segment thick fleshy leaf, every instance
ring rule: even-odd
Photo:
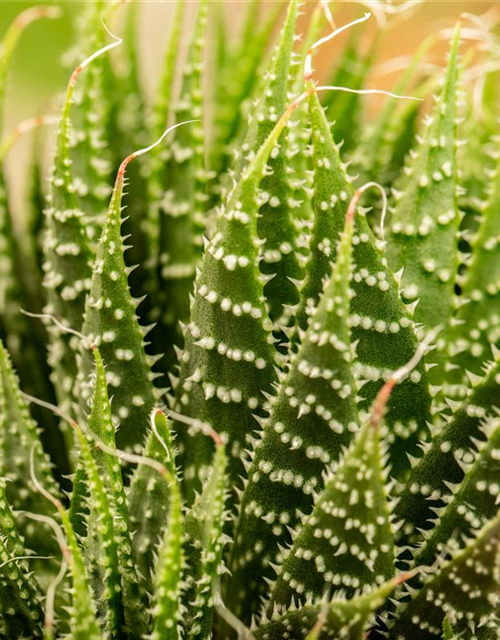
[[[324,489],[317,498],[312,513],[303,523],[278,571],[278,576],[271,595],[271,603],[289,606],[292,600],[303,603],[320,598],[326,587],[334,598],[339,591],[349,597],[369,591],[394,577],[394,548],[389,509],[385,487],[386,480],[384,472],[379,427],[368,422],[363,428],[355,442],[326,480]]]
[[[416,566],[423,565],[432,566],[443,549],[461,548],[497,515],[500,486],[496,481],[500,471],[500,421],[497,417],[489,419],[483,429],[488,438],[487,442],[482,446],[474,462],[467,471],[461,483],[446,500],[448,506],[439,512],[439,518],[421,548],[416,552],[414,562]]]
[[[271,385],[276,379],[276,354],[271,333],[272,326],[265,309],[262,280],[258,271],[257,192],[269,156],[294,108],[293,106],[280,119],[232,191],[218,217],[214,235],[207,244],[196,282],[190,322],[185,329],[185,348],[180,358],[180,378],[176,385],[177,399],[180,412],[209,424],[226,438],[230,458],[229,467],[230,487],[243,472],[241,453],[248,445],[252,433],[258,426],[253,414],[261,415],[265,404],[263,393],[271,391]],[[193,487],[202,482],[203,474],[209,463],[211,446],[204,435],[196,434],[188,441],[184,432],[179,429],[179,440],[184,458],[186,485]]]
[[[47,342],[47,333],[41,320],[26,316],[21,310],[28,310],[34,313],[41,313],[45,302],[44,292],[41,286],[41,268],[37,260],[39,256],[37,244],[39,236],[29,235],[23,230],[15,229],[9,199],[9,192],[5,180],[4,159],[0,151],[0,259],[2,266],[0,278],[0,335],[9,351],[15,368],[23,381],[24,390],[32,396],[54,400],[54,390],[49,379],[50,370],[46,361],[45,350],[39,347]],[[33,407],[33,414],[38,420],[44,419],[44,440],[63,473],[69,471],[61,445],[61,437],[55,427],[55,421]]]
[[[457,323],[451,328],[448,349],[450,361],[449,377],[457,384],[464,384],[465,369],[477,375],[481,375],[483,364],[488,358],[491,351],[490,345],[500,346],[500,289],[498,285],[500,278],[499,262],[500,248],[498,233],[500,202],[500,162],[498,162],[489,187],[489,197],[481,214],[480,225],[471,245],[472,257],[461,285],[460,305],[456,313]],[[451,386],[447,379],[447,389]]]
[[[303,275],[297,251],[299,233],[294,221],[295,209],[298,205],[292,197],[292,186],[290,182],[287,167],[290,154],[288,127],[281,136],[271,154],[258,196],[259,200],[264,203],[259,210],[258,235],[263,241],[260,251],[260,270],[269,280],[265,283],[264,290],[271,320],[276,323],[279,330],[281,323],[289,324],[287,306],[298,304],[299,297],[295,281],[301,279]],[[250,153],[250,157],[255,153],[271,131],[275,123],[284,111],[288,101],[288,88],[292,73],[291,63],[299,3],[294,0],[289,5],[286,21],[266,81],[262,90],[262,97],[253,115],[246,142],[243,146],[243,154]]]
[[[272,34],[281,15],[284,3],[280,0],[272,4],[261,27],[257,28],[259,8],[262,3],[258,0],[252,0],[249,4],[242,34],[235,51],[231,52],[228,63],[220,75],[216,95],[217,99],[215,111],[215,143],[212,150],[212,161],[211,165],[218,173],[222,173],[227,169],[230,156],[229,150],[231,144],[238,135],[242,124],[243,115],[241,105],[252,97],[260,78],[258,71],[265,58],[267,48]],[[235,64],[239,71],[236,78],[234,72]]]
[[[21,393],[18,379],[12,368],[9,356],[0,341],[0,438],[1,452],[0,475],[9,482],[5,489],[7,498],[14,509],[28,511],[50,515],[52,510],[33,484],[30,475],[30,456],[33,456],[35,472],[46,488],[55,496],[60,493],[52,474],[52,465],[43,449],[40,437],[40,430],[30,415],[28,406]],[[54,551],[54,541],[50,538],[46,540],[41,540],[38,532],[32,521],[23,519],[18,521],[21,532],[30,547],[41,553]]]
[[[227,495],[227,458],[223,444],[219,444],[216,448],[211,474],[202,492],[186,515],[184,526],[186,564],[188,568],[186,576],[186,589],[183,597],[187,612],[182,616],[186,637],[192,640],[208,640],[211,636],[214,611],[214,589],[222,569],[222,558],[226,537],[223,533],[225,517],[225,502]]]
[[[257,442],[247,473],[248,480],[239,504],[239,516],[234,535],[235,543],[231,553],[230,568],[233,578],[227,583],[229,608],[246,621],[259,605],[259,595],[264,597],[267,589],[262,577],[273,578],[272,565],[280,554],[280,545],[291,541],[290,529],[296,528],[301,522],[300,514],[311,512],[315,493],[323,487],[323,472],[340,458],[342,450],[350,441],[359,424],[356,402],[356,385],[352,374],[353,352],[350,346],[349,314],[353,221],[348,219],[332,275],[295,358],[291,361],[290,370],[282,379],[276,397],[271,398],[271,413],[269,419],[264,421],[262,439]]]
[[[499,572],[500,519],[497,515],[495,520],[485,527],[477,538],[440,568],[439,572],[432,574],[425,582],[423,586],[406,605],[402,604],[397,612],[397,618],[390,630],[388,637],[392,640],[433,640],[441,635],[443,620],[447,616],[458,634],[472,638],[485,637],[491,624],[495,625],[495,616],[498,605]]]
[[[448,69],[443,89],[428,123],[428,129],[413,161],[408,168],[408,178],[399,188],[391,221],[388,248],[389,261],[395,272],[404,267],[402,286],[404,298],[410,302],[419,300],[414,318],[429,327],[448,322],[453,310],[454,289],[458,264],[458,249],[457,236],[460,218],[457,206],[457,176],[455,150],[457,137],[456,128],[457,109],[458,55],[461,32],[457,29],[453,42]]]
[[[202,236],[206,228],[208,203],[206,179],[204,131],[203,64],[209,5],[208,0],[200,0],[186,62],[183,71],[180,95],[172,107],[174,121],[178,123],[192,119],[197,120],[176,130],[172,140],[162,157],[162,191],[159,206],[158,287],[156,292],[153,319],[159,322],[154,334],[166,355],[160,364],[164,372],[170,371],[175,359],[174,345],[182,347],[182,333],[179,322],[186,322],[189,318],[190,299],[196,267],[202,254]]]
[[[276,615],[270,621],[264,622],[254,633],[256,640],[281,640],[286,637],[295,640],[308,640],[312,637],[316,640],[331,640],[336,639],[363,640],[373,623],[374,614],[401,580],[395,579],[369,594],[358,596],[349,600],[333,600],[329,602],[314,604],[308,604],[299,608],[291,607],[289,611],[281,616]],[[313,630],[317,630],[315,636]]]
[[[397,539],[410,541],[414,538],[415,530],[421,528],[429,528],[428,521],[436,518],[433,509],[444,506],[448,496],[452,493],[452,485],[461,483],[464,477],[463,466],[471,463],[477,454],[477,441],[484,441],[483,422],[488,415],[493,415],[499,404],[499,382],[500,364],[498,360],[491,368],[487,375],[475,387],[472,393],[456,411],[447,424],[434,434],[432,442],[424,450],[424,455],[415,462],[406,486],[399,494],[399,500],[394,510],[395,517],[404,521]]]
[[[43,613],[41,603],[41,595],[37,583],[30,570],[23,541],[16,528],[15,520],[6,496],[6,484],[3,478],[0,483],[0,617],[9,638],[27,637],[43,638]]]
[[[60,504],[58,510],[65,531],[69,553],[69,563],[72,585],[72,593],[69,624],[72,640],[104,640],[97,620],[97,611],[92,596],[89,577],[85,565],[81,548],[78,541],[69,516]]]
[[[158,550],[158,559],[156,564],[154,596],[152,613],[153,623],[153,631],[151,635],[151,640],[178,640],[180,636],[180,625],[182,617],[181,602],[182,578],[185,561],[182,545],[183,529],[182,507],[180,489],[174,477],[166,476],[162,481],[170,483],[170,500],[168,520],[169,524]]]
[[[97,243],[100,236],[111,191],[110,186],[111,174],[113,167],[107,128],[110,107],[106,90],[106,76],[105,69],[109,62],[107,56],[99,56],[80,80],[76,88],[73,100],[70,157],[72,164],[73,181],[76,191],[78,204],[84,215],[85,227],[92,244]],[[102,23],[109,22],[110,15],[119,3],[115,0],[110,2],[92,1],[82,24],[82,33],[78,39],[81,57],[88,56],[102,48],[105,44],[107,33]]]
[[[47,311],[52,314],[63,324],[74,330],[81,328],[86,295],[90,285],[91,268],[90,264],[92,255],[83,219],[83,213],[79,207],[71,165],[70,148],[70,138],[71,126],[70,115],[73,96],[78,72],[71,76],[68,86],[57,135],[52,174],[50,180],[50,191],[47,197],[48,206],[45,212],[45,225],[43,245],[44,259],[44,285],[47,291]],[[75,353],[78,347],[78,343],[75,337],[61,331],[59,327],[54,325],[49,328],[50,338],[49,361],[52,368],[54,385],[61,408],[71,412],[77,371]]]
[[[154,100],[151,127],[152,139],[158,139],[165,129],[173,112],[173,105],[174,85],[179,52],[179,47],[182,34],[182,27],[185,10],[185,0],[176,0],[174,13],[168,43],[163,62],[163,67]],[[147,191],[149,205],[147,213],[146,230],[151,250],[151,255],[158,259],[158,237],[157,230],[159,226],[159,219],[161,202],[165,189],[165,150],[160,148],[154,148],[150,154],[147,167]]]
[[[113,391],[113,414],[120,427],[117,436],[117,447],[130,450],[136,448],[140,451],[147,429],[149,414],[155,403],[155,393],[151,368],[154,360],[145,353],[145,336],[149,330],[139,324],[136,308],[142,301],[132,298],[129,288],[128,277],[130,270],[126,267],[123,255],[126,249],[121,232],[121,206],[124,176],[120,168],[94,262],[89,296],[86,301],[83,328],[84,333],[99,349],[106,366],[106,378]],[[82,401],[88,400],[91,392],[90,379],[93,363],[88,350],[82,353],[82,368],[80,377],[82,386]]]
[[[154,555],[168,525],[168,515],[170,503],[170,485],[153,469],[148,464],[140,463],[132,477],[128,495],[131,529],[135,532],[133,538],[133,544],[137,567],[147,590],[150,591],[152,586],[152,569],[154,565]],[[153,429],[150,433],[144,448],[144,454],[148,459],[152,459],[164,465],[172,476],[176,476],[174,449],[168,421],[164,413],[154,409],[154,414],[150,419],[154,420],[155,430],[160,435],[159,439]]]
[[[367,409],[382,385],[392,373],[411,359],[418,345],[409,310],[402,304],[396,278],[387,265],[386,258],[378,246],[364,214],[360,213],[356,220],[356,230],[353,240],[353,261],[356,266],[352,286],[355,294],[350,305],[350,324],[352,328],[352,339],[357,342],[356,361],[353,370],[363,393],[359,408]],[[330,133],[328,124],[317,96],[312,94],[310,100],[315,169],[315,188],[313,203],[315,218],[311,236],[311,250],[306,267],[306,277],[301,293],[301,302],[296,314],[298,331],[295,341],[300,337],[300,329],[307,329],[308,318],[313,314],[322,288],[323,279],[329,275],[336,256],[336,249],[345,211],[353,192]],[[393,474],[400,478],[407,474],[409,465],[405,454],[417,455],[419,442],[429,438],[427,423],[430,419],[430,398],[423,364],[420,364],[410,377],[396,388],[390,400],[386,422],[391,433],[388,439]]]
[[[97,603],[99,616],[103,618],[106,629],[111,638],[124,639],[124,629],[128,629],[130,634],[138,636],[145,633],[147,620],[139,593],[137,577],[132,559],[132,548],[127,520],[123,516],[123,511],[126,507],[121,480],[117,486],[110,486],[111,475],[116,474],[115,470],[109,468],[104,473],[94,458],[91,448],[93,441],[91,435],[84,435],[78,430],[78,438],[80,446],[80,456],[79,465],[84,469],[88,503],[87,534],[84,543],[85,559],[94,599]],[[113,430],[107,396],[103,398],[106,388],[103,376],[99,380],[92,412],[89,419],[89,430],[96,435],[94,429],[107,433],[108,439]],[[117,464],[117,459],[113,458],[112,464]]]

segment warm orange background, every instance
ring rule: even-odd
[[[71,44],[73,26],[76,18],[84,9],[84,2],[68,0],[64,2],[51,2],[62,8],[62,18],[54,21],[44,20],[30,26],[23,36],[15,58],[9,81],[6,124],[7,129],[24,119],[40,113],[57,113],[58,107],[53,97],[60,94],[66,85],[69,72],[62,63],[62,56]],[[462,12],[472,12],[477,15],[500,13],[500,1],[484,1],[424,0],[411,15],[397,21],[387,30],[377,63],[367,85],[373,88],[392,89],[400,71],[389,75],[378,73],[380,63],[394,57],[410,56],[427,36],[445,28],[452,28]],[[167,43],[174,0],[138,0],[141,5],[138,28],[138,39],[144,88],[147,98],[151,99],[162,64],[163,54]],[[315,67],[321,80],[328,79],[327,69],[334,67],[348,34],[343,34],[320,49],[315,59]],[[360,16],[368,9],[360,2],[340,0],[330,2],[336,22],[339,26]],[[239,25],[245,14],[247,2],[243,0],[222,0],[225,6],[229,40],[237,37]],[[9,154],[8,165],[15,187],[20,183],[25,156],[30,147],[29,136],[25,136]],[[33,4],[44,4],[44,0],[0,0],[0,36],[17,13]],[[443,65],[448,45],[444,40],[430,50],[429,58],[432,63]],[[317,4],[317,0],[307,0],[298,29],[305,31],[308,15]],[[369,22],[361,27],[366,35],[367,44],[379,27],[373,15]],[[109,26],[118,34],[120,33],[120,13],[126,11],[125,7],[116,12],[116,21]],[[371,109],[375,109],[380,102],[378,95],[368,100]],[[271,0],[262,0],[262,15],[270,9]],[[193,0],[188,11],[192,14],[197,0]],[[190,31],[188,19],[186,31]]]

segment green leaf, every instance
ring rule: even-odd
[[[24,382],[25,390],[33,395],[51,398],[53,393],[48,377],[49,372],[45,359],[45,354],[39,347],[47,341],[47,336],[42,323],[37,319],[29,318],[21,312],[21,308],[37,312],[42,312],[43,299],[40,295],[39,270],[27,248],[24,235],[15,232],[9,202],[9,195],[5,181],[4,160],[0,151],[0,258],[2,266],[0,277],[0,333]],[[59,456],[63,469],[65,462]]]
[[[143,124],[146,120],[146,110],[139,66],[138,29],[142,19],[143,4],[132,2],[126,8],[123,36],[124,41],[121,64],[114,67],[109,66],[106,77],[108,97],[110,103],[108,139],[113,141],[112,148],[114,152],[116,166],[129,152],[130,148],[136,149],[147,146],[149,137]],[[147,193],[144,159],[140,159],[129,168],[129,182],[135,186],[127,193],[126,202],[128,217],[124,222],[124,236],[130,235],[132,240],[127,259],[130,266],[143,265],[141,269],[132,270],[129,281],[133,295],[140,296],[144,294],[153,274],[151,269],[146,268],[153,256],[150,251],[148,232],[144,223],[147,213],[147,205],[145,200]]]
[[[311,122],[312,134],[314,177],[314,189],[312,203],[314,222],[310,239],[310,251],[305,268],[305,278],[300,291],[300,302],[295,313],[296,327],[305,330],[307,326],[308,315],[313,313],[323,286],[324,279],[330,276],[332,265],[336,259],[336,243],[343,227],[348,204],[353,195],[350,177],[346,173],[338,152],[338,148],[334,145],[325,116],[317,95],[313,93],[309,98],[309,113]],[[299,331],[292,338],[292,343],[299,342]]]
[[[457,323],[451,328],[448,350],[454,369],[449,375],[456,378],[458,383],[464,383],[464,370],[480,375],[482,371],[482,366],[489,356],[491,343],[499,347],[498,319],[500,311],[500,300],[498,284],[500,278],[499,261],[500,252],[497,237],[499,218],[500,192],[500,162],[497,162],[494,175],[491,180],[489,198],[481,214],[479,229],[472,240],[472,258],[462,283],[462,293],[460,299],[460,305],[456,313]]]
[[[63,324],[78,331],[81,327],[86,294],[89,287],[91,271],[90,265],[91,253],[83,220],[83,214],[79,207],[71,168],[70,147],[70,115],[76,75],[72,75],[69,81],[57,136],[54,160],[47,203],[43,243],[44,263],[44,286],[46,287],[48,304],[46,310],[57,318]],[[49,330],[50,337],[49,362],[53,371],[53,379],[60,407],[66,411],[72,411],[73,388],[76,377],[76,363],[74,351],[77,347],[75,336],[71,337],[56,326],[51,326]]]
[[[455,634],[449,621],[446,617],[443,622],[443,634],[442,639],[445,640],[456,640],[457,638],[456,634]]]
[[[156,563],[154,596],[152,613],[153,621],[153,631],[151,635],[151,640],[178,640],[180,636],[180,624],[182,617],[180,602],[182,587],[182,576],[185,562],[182,545],[183,529],[183,522],[180,489],[174,477],[167,474],[165,478],[170,484],[170,500],[168,520],[169,524],[158,551],[158,559]]]
[[[145,585],[146,590],[150,593],[152,586],[152,569],[158,545],[166,528],[170,503],[170,485],[159,476],[157,471],[146,464],[139,464],[132,477],[128,497],[131,529],[134,531],[133,544],[137,567]],[[150,418],[154,421],[155,428],[160,437],[159,439],[152,429],[144,447],[144,456],[157,461],[164,465],[172,476],[176,475],[174,450],[168,420],[164,413],[158,410],[153,410],[155,415]]]
[[[117,448],[129,450],[136,448],[140,451],[145,437],[150,412],[155,402],[155,391],[153,386],[151,369],[154,359],[145,354],[145,339],[148,329],[139,324],[136,309],[142,300],[133,299],[129,290],[128,277],[130,270],[126,267],[123,255],[126,249],[121,232],[121,208],[124,174],[120,169],[95,258],[89,295],[86,301],[83,330],[88,339],[97,346],[107,367],[106,373],[107,381],[113,389],[113,417],[121,425],[117,435]],[[89,376],[92,370],[92,361],[89,352],[85,350],[82,354],[82,368],[80,377],[82,384],[82,400],[87,400],[91,392]]]
[[[183,624],[187,638],[191,640],[205,640],[211,637],[214,609],[214,587],[222,570],[222,557],[226,537],[223,533],[225,514],[224,510],[227,493],[227,460],[224,445],[219,443],[216,448],[212,470],[202,493],[198,496],[190,510],[186,514],[184,526],[185,543],[184,543],[186,562],[188,569],[185,579],[187,584],[183,598],[187,610],[183,617]]]
[[[324,489],[315,501],[314,510],[299,529],[291,547],[278,571],[278,576],[271,595],[271,603],[288,606],[293,598],[296,603],[310,602],[322,596],[326,586],[334,596],[340,591],[349,599],[357,593],[366,593],[394,576],[394,547],[385,484],[379,428],[368,422],[361,431],[355,442],[326,480]]]
[[[71,594],[71,605],[69,609],[69,624],[71,640],[103,640],[97,620],[96,608],[92,596],[87,572],[83,558],[82,551],[79,544],[69,516],[66,510],[60,502],[52,498],[51,502],[56,506],[66,535],[66,550],[63,550],[69,565],[72,585]]]
[[[106,79],[105,75],[106,57],[99,56],[84,75],[75,90],[72,121],[70,158],[72,162],[73,183],[76,190],[78,206],[84,214],[83,218],[88,237],[92,243],[97,243],[101,232],[110,195],[110,186],[112,166],[112,158],[106,125],[110,109],[105,88]],[[94,15],[89,17],[87,24],[92,30],[83,43],[87,55],[104,47],[106,32],[101,21],[107,20],[111,12],[119,3],[111,1],[104,10],[104,3],[94,2]]]
[[[463,633],[464,637],[477,638],[494,622],[498,597],[499,573],[500,518],[498,516],[483,529],[478,537],[430,576],[408,604],[402,604],[397,614],[397,618],[390,630],[388,637],[392,640],[404,640],[408,638],[415,640],[432,640],[440,636],[445,616],[449,617],[457,634]]]
[[[353,240],[353,261],[356,266],[352,286],[355,294],[350,305],[350,321],[353,341],[357,343],[354,372],[363,395],[359,407],[367,410],[382,385],[392,373],[411,359],[418,347],[409,311],[401,302],[397,280],[387,264],[384,254],[378,247],[365,216],[361,212],[356,219],[356,230]],[[293,341],[300,337],[300,331],[307,328],[308,318],[314,313],[324,278],[328,276],[336,259],[336,248],[346,209],[353,192],[329,130],[329,126],[316,94],[311,94],[309,103],[312,126],[315,169],[315,190],[313,198],[314,224],[311,235],[311,250],[306,267],[306,277],[301,293],[301,302],[296,312],[298,332]],[[418,443],[428,438],[429,431],[427,425],[430,420],[430,399],[424,366],[420,364],[410,377],[397,386],[389,404],[386,424],[391,433],[388,437],[392,474],[398,478],[404,477],[408,471],[407,453],[418,454]]]
[[[354,354],[350,346],[349,314],[353,221],[348,218],[330,281],[325,286],[325,290],[296,356],[291,360],[289,372],[281,380],[276,397],[272,397],[270,418],[262,422],[263,432],[262,439],[256,443],[247,475],[248,480],[241,498],[229,568],[234,578],[228,583],[227,600],[230,610],[247,621],[250,612],[259,606],[259,597],[266,594],[267,586],[262,578],[273,578],[273,566],[279,555],[279,546],[291,541],[290,531],[301,523],[300,513],[311,513],[315,493],[323,488],[323,472],[340,458],[343,449],[351,440],[359,425],[356,384],[352,374]]]
[[[453,494],[446,499],[447,507],[441,512],[438,520],[422,546],[416,553],[414,562],[416,566],[423,565],[432,566],[443,549],[462,548],[470,538],[478,534],[481,529],[497,515],[498,510],[497,497],[500,492],[500,485],[495,481],[499,477],[500,467],[500,420],[495,417],[488,420],[482,428],[488,439],[477,454],[474,462],[466,472],[464,478]],[[468,469],[465,464],[464,470]]]
[[[398,541],[405,540],[410,541],[414,538],[415,530],[421,528],[429,528],[428,521],[436,518],[433,509],[444,506],[445,502],[452,492],[452,485],[461,483],[464,477],[463,465],[472,463],[477,454],[477,440],[484,441],[483,420],[489,415],[494,415],[494,408],[499,406],[499,391],[500,361],[497,360],[483,380],[476,385],[472,393],[454,413],[452,418],[448,418],[448,423],[435,432],[431,443],[424,448],[424,455],[414,462],[414,466],[405,487],[398,495],[399,500],[394,510],[395,518],[403,520],[403,524],[398,535]]]
[[[314,640],[325,640],[333,638],[353,640],[363,640],[373,621],[374,614],[395,587],[400,583],[400,579],[396,578],[380,587],[371,593],[358,596],[349,600],[341,599],[315,604],[308,604],[299,608],[293,607],[285,614],[273,616],[271,621],[263,621],[262,625],[254,633],[256,640],[281,640],[286,637],[295,640],[305,640],[311,638],[310,632],[315,627],[320,631],[313,636]]]
[[[37,638],[43,638],[43,613],[41,605],[41,597],[37,583],[30,570],[23,541],[17,530],[14,517],[6,496],[6,484],[3,478],[0,482],[0,615],[10,638],[28,637]]]
[[[265,175],[261,183],[258,197],[264,204],[259,208],[258,235],[263,241],[260,251],[260,270],[268,279],[264,287],[270,318],[279,327],[282,322],[289,323],[283,316],[287,305],[294,305],[298,303],[299,297],[295,280],[300,280],[303,275],[299,262],[297,251],[298,231],[294,223],[294,209],[296,204],[293,198],[287,168],[289,153],[288,128],[281,136],[269,159]],[[288,102],[288,89],[292,71],[291,62],[299,4],[298,0],[293,0],[289,5],[287,16],[276,51],[262,90],[262,96],[253,114],[246,140],[242,148],[244,154],[251,158],[268,136],[277,120],[283,114]]]
[[[127,516],[124,512],[126,505],[121,478],[116,481],[116,470],[111,467],[118,462],[115,458],[103,473],[102,462],[99,466],[91,450],[92,435],[84,435],[78,430],[81,459],[79,463],[84,469],[87,488],[88,501],[87,536],[84,543],[85,554],[94,598],[98,604],[99,614],[104,618],[107,630],[112,638],[125,638],[124,629],[138,637],[146,631],[146,618],[139,594],[138,581],[132,558],[132,548]],[[89,420],[89,431],[105,433],[108,439],[113,431],[104,378],[101,371],[98,378],[94,403]]]
[[[271,333],[272,325],[265,310],[262,281],[258,272],[257,203],[256,196],[268,158],[294,108],[292,106],[281,118],[232,191],[218,217],[214,233],[207,245],[195,283],[195,290],[190,322],[185,329],[185,348],[180,358],[180,376],[176,389],[179,412],[210,424],[226,439],[230,456],[229,469],[230,486],[234,486],[243,471],[241,453],[248,445],[248,436],[258,426],[252,414],[261,415],[264,403],[262,392],[269,392],[276,377],[274,369],[276,354]],[[187,441],[185,430],[179,430],[178,434],[185,472],[186,484],[189,492],[201,482],[210,460],[210,445],[200,432]]]
[[[296,240],[298,252],[307,257],[309,244],[310,222],[312,215],[311,199],[310,195],[313,184],[311,166],[311,130],[307,112],[301,108],[293,114],[289,128],[288,135],[289,152],[287,159],[287,170],[291,189],[290,206],[293,210],[293,219],[299,234]],[[317,5],[312,14],[308,29],[300,50],[299,61],[295,60],[295,65],[291,70],[293,82],[292,94],[299,95],[304,89],[303,66],[302,61],[306,56],[311,46],[318,40],[326,22],[325,12],[322,5]]]
[[[203,63],[209,4],[207,0],[201,0],[198,5],[196,20],[189,47],[187,62],[183,69],[181,93],[172,108],[175,123],[179,123],[193,118],[197,120],[188,126],[176,129],[171,142],[163,155],[163,191],[159,208],[159,221],[158,290],[155,297],[154,319],[160,321],[156,332],[158,340],[166,354],[160,365],[164,371],[170,370],[175,360],[174,345],[182,346],[182,332],[178,321],[185,322],[189,319],[190,298],[196,267],[200,259],[202,250],[202,236],[207,224],[207,205],[204,130]]]
[[[466,229],[475,228],[475,216],[480,214],[488,195],[491,178],[490,173],[498,163],[495,138],[497,130],[498,78],[498,72],[494,67],[486,70],[481,84],[472,95],[466,95],[466,112],[461,132],[464,141],[457,151],[457,161],[461,174],[461,191],[459,195],[460,208],[465,214],[462,227]]]
[[[457,234],[460,220],[457,205],[457,182],[455,148],[457,136],[456,132],[458,68],[458,52],[461,32],[457,28],[452,47],[448,70],[443,89],[432,114],[424,139],[408,171],[408,177],[396,199],[396,203],[391,222],[388,247],[389,261],[395,271],[404,267],[402,282],[404,298],[411,302],[419,300],[413,319],[429,327],[448,322],[453,310],[454,289],[458,264]]]
[[[7,498],[14,509],[50,515],[52,511],[37,490],[30,477],[30,455],[34,457],[34,466],[37,476],[53,495],[59,495],[59,489],[52,475],[52,465],[41,444],[39,428],[31,417],[28,406],[21,393],[18,379],[13,370],[8,354],[0,341],[0,438],[1,452],[0,475],[8,481],[5,490]],[[42,540],[37,529],[32,522],[21,519],[19,523],[21,532],[26,539],[28,545],[39,553],[54,552],[54,544],[52,539]]]
[[[108,395],[106,377],[103,362],[97,349],[94,349],[96,375],[92,408],[87,425],[89,443],[95,438],[98,446],[92,449],[92,456],[94,464],[89,471],[87,456],[88,444],[82,452],[84,466],[90,485],[89,504],[91,509],[87,523],[90,536],[94,527],[99,530],[99,523],[103,523],[102,514],[92,509],[93,499],[99,500],[99,492],[105,494],[113,516],[112,525],[112,545],[116,545],[121,588],[121,597],[125,620],[131,632],[139,633],[144,631],[146,619],[142,607],[137,574],[133,559],[131,532],[125,491],[123,486],[120,460],[108,452],[116,450],[115,439],[115,427],[112,420],[111,405]],[[106,502],[101,502],[97,509],[104,509]],[[102,442],[107,449],[103,451],[98,447]],[[102,484],[92,491],[93,483]],[[100,551],[96,550],[98,562],[100,557]],[[103,543],[108,543],[104,538]]]

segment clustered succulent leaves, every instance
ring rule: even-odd
[[[52,172],[45,176],[44,144],[35,144],[21,223],[12,221],[10,181],[0,172],[0,639],[161,640],[480,639],[500,638],[500,235],[500,169],[497,132],[498,96],[497,42],[484,20],[468,16],[475,29],[446,29],[423,44],[377,112],[368,109],[380,40],[407,7],[370,1],[380,28],[368,47],[363,3],[347,37],[333,22],[330,5],[250,1],[237,38],[224,3],[176,1],[155,97],[151,104],[142,95],[136,37],[139,3],[86,2],[67,61],[72,66],[52,147]],[[2,114],[10,61],[23,30],[35,19],[58,17],[47,5],[19,13],[0,47],[0,110]],[[347,39],[321,86],[314,70],[314,55],[328,33]],[[439,40],[452,40],[445,68],[422,62]],[[40,117],[2,135],[0,162],[20,133],[48,120]],[[123,41],[107,31],[119,15]],[[482,44],[470,50],[460,45],[470,36]]]

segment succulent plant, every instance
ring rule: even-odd
[[[499,218],[500,192],[496,91],[498,71],[481,49],[470,49],[460,60],[461,39],[480,38],[489,52],[496,40],[483,19],[468,15],[476,30],[447,30],[424,42],[391,93],[367,87],[382,35],[410,3],[368,2],[381,26],[365,54],[359,39],[369,14],[337,28],[326,1],[314,6],[302,41],[299,0],[264,7],[251,0],[238,39],[230,40],[224,4],[198,0],[190,29],[186,27],[187,2],[177,0],[157,91],[151,106],[142,94],[135,34],[138,6],[92,0],[82,12],[69,60],[75,62],[61,106],[46,193],[42,145],[34,145],[23,224],[13,224],[9,178],[0,174],[0,640],[69,638],[73,640],[282,640],[378,640],[488,639],[500,637],[500,350]],[[0,114],[12,55],[23,29],[39,17],[57,18],[54,8],[40,7],[20,12],[0,46]],[[316,49],[349,28],[352,33],[326,84],[319,84],[313,64]],[[441,36],[452,41],[446,69],[423,65],[426,53]],[[0,162],[23,131],[53,121],[41,116],[2,135]],[[126,11],[123,44],[102,25]],[[369,120],[365,103],[370,93],[383,93],[383,107]],[[486,83],[472,84],[484,72]]]

